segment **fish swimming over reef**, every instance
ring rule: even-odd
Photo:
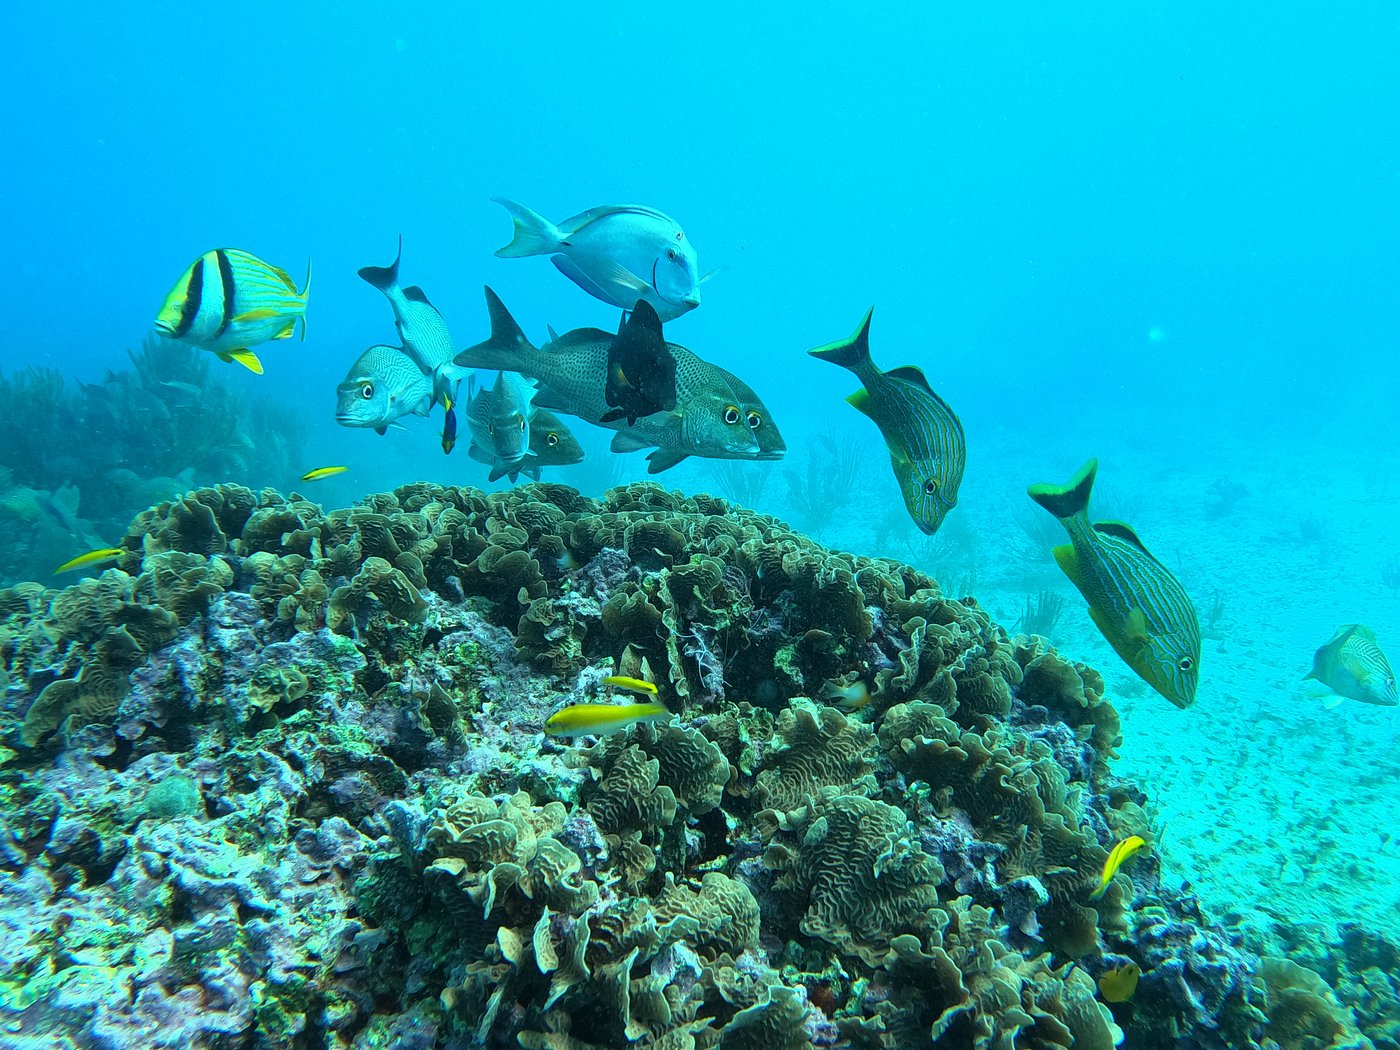
[[[625,418],[629,426],[635,424],[639,418],[659,412],[673,410],[677,402],[675,357],[669,352],[662,331],[662,324],[654,309],[644,300],[638,300],[630,316],[625,317],[608,351],[605,391],[605,400],[610,409],[599,421],[605,423]]]
[[[1090,895],[1089,900],[1097,900],[1105,894],[1113,879],[1124,863],[1147,846],[1146,840],[1139,836],[1133,835],[1117,843],[1110,852],[1104,864],[1099,884]]]
[[[53,571],[53,576],[85,567],[118,559],[127,552],[124,548],[114,547],[108,547],[90,551],[75,557],[63,563]]]
[[[1122,1003],[1131,999],[1137,988],[1142,971],[1137,963],[1130,961],[1119,966],[1110,968],[1103,973],[1098,980],[1098,987],[1104,1001],[1112,1003]]]
[[[1330,709],[1348,698],[1364,703],[1387,706],[1400,704],[1395,675],[1372,630],[1364,624],[1348,624],[1339,628],[1330,641],[1316,651],[1312,670],[1305,676],[1305,680],[1316,680],[1330,692],[1323,705]]]
[[[373,429],[382,436],[403,415],[428,416],[435,399],[434,383],[405,352],[395,347],[378,345],[369,348],[360,355],[337,388],[336,421],[342,426]]]
[[[676,220],[654,209],[636,205],[604,206],[590,209],[555,225],[513,199],[495,198],[510,214],[514,223],[513,240],[494,254],[505,259],[548,254],[557,268],[583,290],[603,301],[629,311],[639,299],[647,301],[665,322],[700,305],[697,252]]]
[[[521,462],[535,455],[530,440],[532,403],[538,388],[517,374],[498,370],[494,387],[473,393],[464,413],[473,441],[468,453],[473,459],[493,464],[488,480],[493,481],[508,473],[518,473],[529,464]]]
[[[155,327],[160,334],[209,351],[225,361],[235,361],[257,374],[263,374],[262,363],[250,348],[270,340],[291,338],[298,319],[302,321],[302,339],[306,333],[305,313],[310,289],[310,263],[304,287],[300,294],[288,273],[243,250],[218,248],[202,255],[186,270],[167,297],[156,318]]]
[[[602,736],[623,730],[633,724],[668,720],[672,715],[663,704],[655,702],[619,704],[581,703],[565,707],[548,717],[543,732],[552,737]]]
[[[567,426],[557,416],[545,409],[533,408],[529,430],[531,454],[504,471],[511,482],[515,482],[522,472],[538,483],[543,467],[572,465],[586,458],[583,448]],[[500,462],[474,443],[467,449],[470,457],[493,468],[492,475],[497,478],[501,476],[493,469],[500,466]]]
[[[606,399],[607,357],[615,336],[596,328],[577,329],[551,338],[542,348],[533,347],[497,295],[488,286],[485,290],[491,321],[491,337],[459,353],[455,361],[463,367],[515,371],[538,380],[541,388],[533,403],[620,431],[613,443],[614,452],[656,447],[649,461],[649,471],[655,474],[691,455],[713,458],[777,459],[787,451],[785,445],[764,404],[746,384],[676,343],[665,344],[677,363],[677,404],[673,410],[644,417],[630,427],[621,419],[604,423],[601,418],[611,410]]]
[[[1067,530],[1071,542],[1052,549],[1058,565],[1086,599],[1092,620],[1112,647],[1139,676],[1173,704],[1184,709],[1193,703],[1198,683],[1201,645],[1197,614],[1182,585],[1147,549],[1130,525],[1119,521],[1089,522],[1087,511],[1098,462],[1091,458],[1066,485],[1038,484],[1029,487],[1028,496],[1055,516]]]
[[[966,458],[964,431],[956,413],[933,391],[920,368],[910,365],[881,372],[871,359],[868,340],[873,306],[852,338],[809,351],[810,355],[851,370],[864,386],[845,400],[873,421],[884,436],[894,472],[909,513],[922,532],[933,534],[956,503]]]
[[[603,684],[614,688],[636,693],[654,696],[658,693],[658,687],[653,683],[645,680],[623,675],[614,675],[603,678]]]
[[[327,478],[347,472],[349,468],[343,465],[335,465],[311,469],[301,476],[301,480],[305,482],[311,482]]]

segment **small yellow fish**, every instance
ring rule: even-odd
[[[659,691],[655,684],[633,677],[617,675],[619,676],[609,676],[603,679],[603,684],[636,693],[650,695],[656,695]]]
[[[109,561],[120,557],[126,553],[125,549],[113,547],[98,549],[85,553],[67,561],[54,570],[54,576],[63,573],[100,562]]]
[[[1126,861],[1148,845],[1145,839],[1133,835],[1115,845],[1104,864],[1100,884],[1090,896],[1089,900],[1096,900],[1103,896],[1115,875]]]
[[[823,684],[817,697],[844,712],[852,712],[862,709],[870,703],[872,698],[869,688],[864,681],[859,680],[854,683],[843,687],[829,681]]]
[[[1106,1002],[1115,1003],[1125,1002],[1132,997],[1136,990],[1142,971],[1136,963],[1131,961],[1119,966],[1110,968],[1098,979],[1098,986],[1102,997]]]
[[[664,705],[654,702],[630,704],[605,704],[581,703],[565,707],[551,715],[545,722],[544,732],[551,737],[574,737],[590,735],[602,736],[622,730],[635,723],[660,721],[670,719],[670,713]]]
[[[314,469],[302,475],[301,480],[307,482],[319,480],[346,472],[349,468],[346,466],[339,465],[335,466],[328,466]]]

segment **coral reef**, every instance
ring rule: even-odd
[[[101,382],[71,385],[60,371],[37,367],[0,379],[0,399],[7,407],[0,419],[0,583],[47,578],[55,566],[88,549],[107,546],[139,510],[177,494],[203,478],[236,479],[252,485],[270,484],[298,473],[305,427],[301,414],[286,406],[247,398],[210,372],[211,355],[178,342],[151,337],[137,350],[128,352],[130,367],[108,372]],[[177,548],[188,553],[208,554],[214,551]]]
[[[1097,672],[1064,659],[1042,638],[1010,638],[972,599],[948,600],[929,576],[897,562],[830,552],[775,519],[639,483],[592,500],[563,485],[533,484],[498,494],[417,483],[329,513],[298,497],[228,485],[195,490],[136,515],[111,568],[62,592],[28,584],[0,591],[0,1021],[16,1046],[657,1048],[893,1047],[1199,1048],[1369,1046],[1329,985],[1383,992],[1385,948],[1357,943],[1354,974],[1322,973],[1249,953],[1187,894],[1166,889],[1152,850],[1091,897],[1113,843],[1152,832],[1144,793],[1110,771],[1120,725]],[[608,674],[650,675],[675,718],[586,743],[559,743],[540,731],[559,703],[602,700]],[[1143,974],[1131,998],[1104,1003],[1096,979],[1131,961]],[[813,699],[859,686],[859,709],[842,711]]]

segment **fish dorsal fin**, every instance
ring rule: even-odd
[[[422,303],[431,306],[430,302],[421,288],[415,285],[403,289],[403,294],[405,299]]]
[[[284,269],[270,264],[265,264],[271,272],[275,274],[280,280],[284,282],[288,289],[294,293],[297,291],[294,281]]]
[[[1096,532],[1123,540],[1138,548],[1145,554],[1149,553],[1135,531],[1125,522],[1109,520],[1094,523],[1093,528]]]
[[[547,325],[548,342],[556,342],[559,338],[559,333],[554,329],[552,325]]]
[[[886,376],[911,383],[919,387],[930,395],[935,395],[924,374],[917,366],[905,365],[890,370],[885,373]]]
[[[874,419],[873,412],[870,402],[870,394],[865,388],[861,388],[845,398],[846,402],[863,414]]]
[[[1352,638],[1356,638],[1374,643],[1376,642],[1376,637],[1373,631],[1365,624],[1351,624],[1342,626],[1334,640],[1339,646]]]
[[[604,205],[586,210],[560,224],[560,229],[570,236],[575,235],[585,227],[600,220],[619,215],[632,214],[668,222],[674,222],[669,216],[649,207],[637,205]]]

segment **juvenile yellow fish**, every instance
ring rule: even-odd
[[[1089,899],[1096,900],[1103,896],[1115,875],[1126,861],[1147,846],[1147,842],[1141,837],[1133,835],[1115,845],[1105,862],[1100,883]]]
[[[111,547],[94,550],[83,554],[67,561],[54,570],[54,575],[63,573],[96,563],[116,559],[126,553],[124,548]]]
[[[1141,975],[1141,968],[1135,963],[1131,961],[1120,966],[1111,968],[1098,979],[1098,986],[1103,999],[1107,1002],[1114,1003],[1124,1002],[1131,998],[1135,992]]]
[[[574,737],[590,735],[603,736],[622,730],[635,723],[662,721],[670,718],[670,713],[664,705],[654,702],[630,704],[604,704],[584,703],[568,706],[556,712],[547,719],[544,726],[545,734],[554,737]]]
[[[603,684],[617,688],[641,694],[656,695],[658,691],[657,686],[652,683],[639,679],[627,676],[610,676],[603,679]]]
[[[864,708],[871,702],[872,696],[866,682],[858,680],[854,683],[843,687],[829,681],[824,683],[818,694],[818,698],[845,712],[853,712]]]
[[[343,473],[350,469],[346,466],[339,465],[335,466],[328,466],[314,469],[302,475],[301,480],[307,482],[315,481]]]

